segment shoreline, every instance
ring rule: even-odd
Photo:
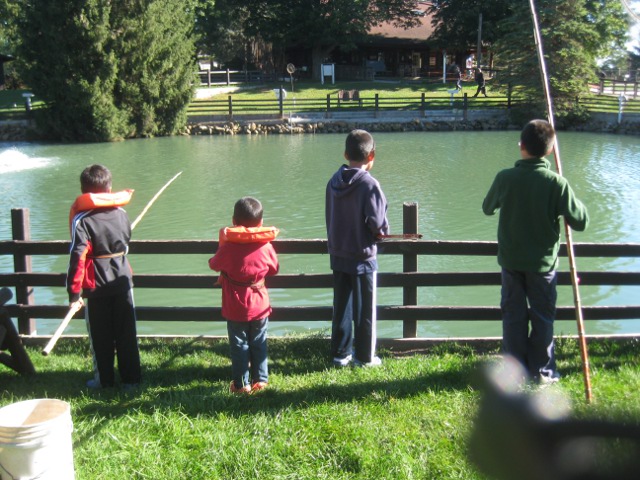
[[[397,132],[494,131],[520,130],[520,126],[511,122],[506,114],[475,112],[471,118],[462,119],[459,111],[426,112],[422,117],[418,112],[380,112],[376,115],[340,115],[333,113],[329,119],[322,114],[296,115],[281,119],[274,116],[270,117],[252,118],[248,116],[235,118],[207,116],[191,117],[182,132],[176,135],[188,136],[195,135],[243,135],[318,134],[347,133],[355,128],[363,128],[373,132]],[[640,116],[634,115],[618,123],[616,114],[594,114],[590,121],[584,124],[565,129],[559,128],[559,131],[567,131],[624,135],[640,135]],[[39,141],[32,122],[26,120],[0,122],[0,142],[8,142]]]

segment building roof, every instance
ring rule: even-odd
[[[430,38],[433,32],[432,21],[432,15],[428,14],[427,10],[432,2],[418,2],[418,7],[416,11],[416,16],[420,21],[420,25],[416,27],[407,29],[400,27],[394,26],[392,22],[388,22],[372,27],[369,31],[369,37],[367,43],[374,44],[382,44],[386,45],[393,44],[423,44]]]

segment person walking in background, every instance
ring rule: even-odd
[[[327,184],[325,212],[330,263],[334,279],[334,293],[331,344],[331,352],[335,366],[346,367],[352,362],[358,366],[374,366],[382,364],[380,358],[375,355],[376,343],[376,299],[377,255],[376,241],[380,235],[388,234],[387,201],[377,180],[369,173],[373,166],[375,155],[375,144],[372,136],[366,130],[353,130],[347,135],[344,156],[348,163],[340,167]]]
[[[560,217],[564,219],[573,230],[582,231],[588,226],[589,220],[587,209],[577,198],[566,179],[551,170],[549,162],[543,157],[551,153],[555,140],[555,133],[552,126],[545,120],[533,120],[523,128],[520,139],[520,158],[512,168],[500,171],[496,176],[482,204],[483,213],[493,215],[499,208],[498,237],[498,262],[502,269],[501,305],[503,328],[503,351],[517,359],[525,368],[532,379],[540,383],[551,383],[559,380],[554,353],[554,325],[557,295],[556,288],[557,283],[556,272],[560,242]]]
[[[486,87],[485,78],[481,68],[479,67],[477,68],[476,69],[475,76],[475,80],[478,86],[477,85],[477,90],[473,97],[477,97],[479,93],[482,93],[486,98],[487,96],[486,91]]]
[[[84,169],[80,177],[82,195],[77,198],[72,206],[70,216],[71,239],[70,258],[67,276],[67,287],[70,303],[82,302],[81,296],[87,299],[86,319],[94,365],[94,378],[87,382],[88,387],[94,389],[115,386],[114,361],[116,353],[122,388],[128,390],[136,387],[141,382],[141,370],[136,328],[136,318],[133,295],[132,271],[126,255],[131,235],[131,225],[126,212],[121,207],[127,204],[131,198],[132,190],[112,193],[112,176],[110,171],[102,165],[93,165]]]
[[[265,277],[277,274],[279,270],[279,263],[274,249],[270,242],[278,236],[279,230],[274,227],[263,227],[263,208],[260,202],[252,197],[244,197],[236,202],[232,218],[233,226],[221,229],[219,233],[219,246],[217,252],[209,261],[209,268],[220,273],[219,282],[222,287],[222,316],[226,319],[232,366],[232,380],[230,386],[231,393],[241,394],[254,392],[266,388],[268,383],[267,340],[268,320],[272,310],[267,289],[265,285]]]

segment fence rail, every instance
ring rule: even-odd
[[[381,288],[401,288],[403,292],[403,304],[378,306],[378,319],[385,321],[402,321],[404,338],[416,338],[418,321],[438,320],[442,321],[455,320],[470,321],[499,320],[501,316],[499,306],[443,306],[418,304],[418,287],[451,287],[500,285],[500,272],[428,272],[418,270],[418,257],[432,255],[461,256],[496,256],[497,242],[467,241],[444,241],[403,240],[380,243],[379,255],[400,255],[403,259],[403,272],[379,272],[377,285]],[[0,287],[14,287],[16,292],[16,304],[5,306],[11,316],[18,318],[20,334],[31,335],[35,330],[35,318],[63,318],[68,306],[34,304],[33,287],[65,287],[65,272],[32,272],[31,257],[35,255],[68,255],[69,241],[29,241],[28,209],[12,209],[13,240],[0,241],[0,255],[11,255],[14,260],[14,272],[0,273]],[[201,240],[138,240],[130,243],[130,254],[182,255],[189,254],[212,254],[218,248],[218,242]],[[220,307],[136,306],[139,321],[222,321]],[[211,289],[217,279],[217,275],[175,274],[136,274],[134,278],[136,288]],[[332,288],[333,277],[330,273],[312,274],[289,274],[282,272],[277,276],[268,278],[266,283],[269,288],[287,289]],[[270,320],[277,322],[315,321],[327,321],[331,320],[332,306],[275,306]],[[640,244],[610,244],[579,243],[574,245],[575,255],[581,257],[640,257]],[[580,275],[581,285],[640,285],[640,272],[618,271],[581,271]],[[622,305],[618,306],[588,306],[583,308],[584,320],[620,320],[640,318],[640,306]],[[274,247],[279,255],[298,254],[327,255],[327,240],[318,239],[302,240],[274,240]],[[417,204],[407,203],[404,207],[404,233],[416,233],[418,209]],[[574,306],[559,306],[557,318],[561,320],[576,319]],[[558,285],[570,285],[570,273],[562,271],[558,276]],[[566,249],[563,244],[560,254],[566,256]]]
[[[286,114],[322,113],[327,117],[336,112],[367,112],[373,115],[377,112],[388,111],[423,113],[427,111],[457,110],[462,111],[464,116],[469,110],[479,109],[486,110],[505,110],[521,104],[523,100],[510,96],[493,96],[475,104],[466,93],[462,95],[452,94],[448,97],[436,96],[428,96],[424,93],[411,97],[385,97],[379,94],[365,97],[359,95],[355,98],[347,99],[339,93],[327,94],[325,98],[297,98],[291,93],[281,93],[281,89],[274,89],[274,99],[239,99],[230,94],[224,99],[196,100],[189,106],[188,114],[192,117],[203,117],[207,116],[232,118],[236,115],[278,115],[282,117]]]

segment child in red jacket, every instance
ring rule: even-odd
[[[266,276],[278,274],[279,266],[276,254],[270,241],[276,238],[279,231],[274,227],[262,227],[263,207],[257,199],[250,197],[244,197],[236,202],[233,215],[233,227],[221,228],[219,236],[219,245],[216,255],[209,260],[210,269],[221,273],[218,283],[222,285],[222,316],[226,319],[232,360],[232,381],[229,388],[232,393],[248,393],[266,388],[268,380],[267,351],[267,334],[268,318],[272,310],[264,280]]]

